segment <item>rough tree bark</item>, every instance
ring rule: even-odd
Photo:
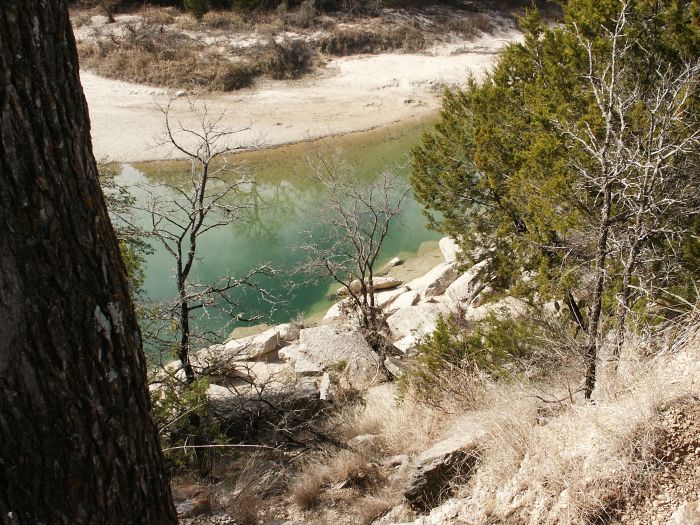
[[[15,524],[172,524],[177,523],[150,405],[140,335],[115,237],[102,196],[91,146],[88,113],[78,74],[78,60],[65,0],[2,0],[0,8],[0,162],[0,521]]]

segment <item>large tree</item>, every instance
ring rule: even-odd
[[[5,523],[98,524],[164,524],[177,522],[152,415],[140,336],[124,268],[100,188],[91,146],[88,111],[79,80],[77,55],[65,0],[11,0],[0,3],[0,174],[0,480],[0,517]]]
[[[482,84],[470,83],[466,89],[446,93],[439,124],[414,151],[413,185],[417,198],[426,206],[431,223],[459,240],[466,258],[478,263],[493,291],[565,303],[576,326],[585,366],[584,395],[592,396],[599,350],[608,327],[617,325],[618,348],[622,342],[630,310],[661,319],[673,313],[661,303],[698,277],[690,254],[697,250],[697,196],[700,191],[700,114],[698,110],[700,71],[698,1],[690,0],[676,2],[641,0],[570,0],[564,9],[565,19],[560,27],[547,28],[533,12],[524,19],[525,42],[510,45]]]

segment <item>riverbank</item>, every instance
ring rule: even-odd
[[[435,113],[439,108],[441,93],[445,86],[463,85],[469,77],[482,78],[505,45],[523,37],[513,26],[502,25],[471,41],[435,46],[420,54],[392,53],[335,58],[330,60],[313,76],[298,80],[267,80],[254,87],[227,94],[209,94],[204,98],[210,115],[222,115],[219,128],[242,130],[232,136],[231,147],[248,149],[262,149],[329,136],[369,130]],[[90,113],[93,148],[97,161],[131,162],[182,158],[170,147],[156,144],[164,124],[163,115],[159,108],[175,96],[175,91],[102,78],[88,71],[81,71],[81,78]],[[174,98],[171,116],[187,125],[194,116],[188,110],[188,96]]]

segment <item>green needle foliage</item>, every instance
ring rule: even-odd
[[[441,402],[444,397],[460,397],[469,403],[470,390],[463,387],[482,374],[498,380],[516,376],[527,369],[527,364],[542,359],[537,355],[541,336],[541,328],[532,321],[523,317],[517,319],[491,314],[484,319],[466,326],[453,315],[438,318],[435,331],[425,337],[411,366],[400,378],[399,391],[401,397],[411,394],[423,401],[443,406]]]
[[[468,264],[484,261],[482,276],[495,292],[544,301],[563,300],[580,329],[590,371],[593,375],[602,319],[608,316],[619,326],[618,339],[623,335],[628,312],[640,309],[657,320],[673,315],[685,300],[692,304],[697,298],[698,262],[697,222],[700,211],[700,114],[698,107],[700,60],[700,3],[696,0],[668,1],[573,0],[565,5],[563,26],[553,28],[543,25],[535,11],[530,11],[521,21],[525,34],[524,42],[510,45],[481,84],[471,80],[466,88],[446,91],[438,124],[413,151],[414,169],[411,183],[432,226],[458,239]]]

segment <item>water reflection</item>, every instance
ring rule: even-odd
[[[308,231],[322,237],[322,227],[315,221],[325,198],[320,186],[312,183],[308,175],[308,157],[316,152],[317,144],[291,146],[270,151],[236,155],[233,159],[238,171],[230,176],[253,176],[255,181],[243,188],[250,200],[251,206],[244,220],[210,230],[199,239],[198,258],[192,272],[194,281],[204,283],[217,281],[224,275],[242,275],[266,262],[277,268],[279,277],[264,279],[262,283],[283,303],[270,312],[270,306],[253,293],[240,294],[236,299],[246,315],[271,315],[271,322],[286,322],[301,313],[312,314],[328,308],[329,283],[307,284],[304,277],[292,273],[300,265],[305,254],[299,249]],[[411,146],[419,140],[426,123],[420,123],[412,127],[390,130],[382,135],[353,136],[334,140],[333,148],[352,169],[371,177],[387,169],[403,165],[403,175],[407,177],[406,159]],[[129,186],[136,199],[143,205],[148,197],[144,184],[167,199],[169,191],[162,182],[176,182],[188,172],[188,163],[164,162],[123,166],[118,182]],[[416,251],[422,242],[438,238],[438,234],[427,230],[419,205],[411,197],[405,202],[401,218],[385,242],[380,264],[399,254],[405,256]],[[172,257],[156,242],[152,242],[153,253],[146,258],[144,293],[152,301],[164,301],[173,297],[176,291]],[[214,317],[200,321],[200,328],[214,329],[229,328],[230,319]],[[142,212],[137,220],[145,221],[147,217]]]

